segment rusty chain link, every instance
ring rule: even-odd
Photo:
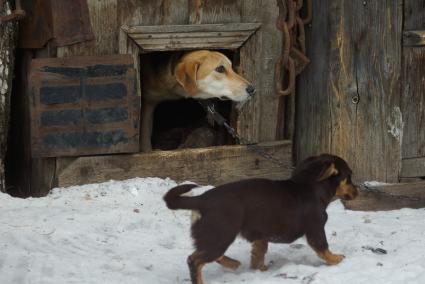
[[[311,61],[306,57],[305,36],[305,31],[304,26],[310,22],[312,18],[312,0],[307,0],[306,9],[306,17],[302,19],[300,14],[304,4],[304,0],[277,0],[277,5],[279,9],[279,14],[276,22],[276,26],[282,33],[282,49],[281,54],[276,63],[274,77],[276,93],[280,96],[284,96],[295,93],[295,86],[296,76],[301,73],[304,68]],[[287,71],[288,77],[288,84],[285,90],[283,88],[282,70],[284,67]]]

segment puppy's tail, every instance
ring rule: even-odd
[[[198,209],[199,198],[195,197],[185,196],[180,196],[192,190],[194,188],[199,186],[195,184],[183,184],[185,185],[180,185],[173,188],[168,191],[163,198],[168,208],[173,210],[178,209],[186,209],[190,210],[194,209]]]

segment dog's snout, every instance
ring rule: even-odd
[[[248,85],[246,89],[246,91],[250,96],[254,95],[256,91],[254,87],[255,86],[249,85]]]

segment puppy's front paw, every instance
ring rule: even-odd
[[[263,272],[268,270],[268,266],[263,263],[257,263],[253,262],[255,263],[251,263],[251,267],[250,268],[255,270],[259,270]]]
[[[345,256],[341,254],[334,254],[330,253],[330,254],[325,260],[328,265],[335,265],[341,262],[345,257]]]
[[[345,257],[344,255],[334,254],[330,251],[327,248],[326,250],[320,251],[316,251],[317,255],[322,259],[329,265],[335,265],[341,262]]]

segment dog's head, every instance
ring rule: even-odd
[[[351,200],[357,197],[358,193],[357,187],[351,181],[352,171],[345,160],[337,156],[328,154],[322,154],[322,155],[311,157],[303,161],[294,171],[291,178],[294,181],[298,183],[304,183],[327,182],[335,192],[335,196],[345,200]]]
[[[186,54],[180,60],[175,69],[175,74],[177,82],[181,85],[190,97],[204,99],[213,98],[228,99],[237,102],[244,102],[255,93],[255,88],[246,80],[232,70],[232,63],[224,54],[217,52],[205,50],[199,51],[193,51]]]

